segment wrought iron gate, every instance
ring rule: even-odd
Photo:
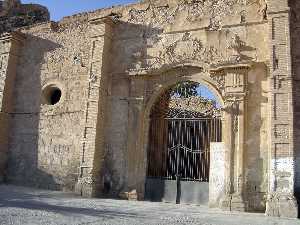
[[[150,200],[157,201],[163,201],[180,203],[194,203],[199,204],[208,202],[208,190],[210,158],[209,149],[210,151],[210,142],[221,142],[221,128],[222,124],[219,117],[211,113],[205,114],[202,112],[196,112],[190,109],[188,105],[178,107],[178,104],[169,105],[172,100],[169,91],[167,95],[163,96],[157,104],[152,113],[149,135],[147,176],[145,197]],[[190,101],[191,97],[181,98],[176,97],[178,101]]]

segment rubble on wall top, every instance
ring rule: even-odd
[[[35,4],[22,4],[20,0],[5,0],[0,2],[0,33],[8,32],[12,32],[18,28],[35,24],[48,21],[50,20],[50,16],[49,12],[47,8],[41,5]]]
[[[249,0],[245,5],[238,0],[216,0],[212,1],[174,0],[141,0],[131,4],[113,6],[80,13],[64,17],[59,22],[54,22],[56,27],[63,29],[70,29],[81,24],[85,24],[94,19],[109,17],[116,21],[122,21],[127,23],[140,24],[150,24],[154,27],[164,27],[173,25],[178,15],[183,17],[188,23],[202,23],[198,26],[207,27],[208,30],[221,30],[224,24],[231,24],[232,21],[237,21],[243,23],[256,21],[265,21],[266,5],[257,3],[256,0]],[[47,24],[50,20],[48,9],[40,5],[32,4],[21,4],[20,0],[10,0],[0,1],[0,33],[5,32],[9,32],[18,28],[23,27],[26,29],[30,29],[46,22]],[[247,12],[241,16],[241,10]]]

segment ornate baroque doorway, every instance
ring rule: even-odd
[[[149,200],[181,203],[208,204],[209,186],[210,148],[210,142],[221,142],[222,133],[222,123],[220,117],[221,112],[218,103],[213,99],[209,99],[210,92],[202,94],[203,86],[198,83],[189,81],[185,81],[175,85],[163,93],[152,108],[150,116],[151,121],[149,130],[148,159],[147,174],[145,194],[145,198]]]

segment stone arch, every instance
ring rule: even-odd
[[[223,93],[223,91],[217,81],[213,79],[213,78],[208,71],[203,71],[203,68],[189,65],[186,65],[178,67],[162,71],[161,75],[155,75],[160,76],[159,83],[157,87],[153,88],[150,95],[146,97],[146,101],[144,107],[141,111],[140,124],[140,130],[139,134],[141,135],[138,139],[140,143],[138,144],[139,148],[143,151],[144,159],[142,169],[143,167],[143,173],[142,177],[146,178],[148,157],[147,156],[147,150],[149,138],[150,115],[152,107],[155,105],[156,101],[159,97],[163,93],[178,82],[191,81],[201,84],[205,86],[216,96],[218,101],[222,108],[226,107],[225,106],[225,99]],[[144,198],[145,191],[144,187],[145,183],[145,179],[140,183],[139,188],[142,195]]]
[[[222,92],[218,87],[218,85],[216,81],[215,81],[210,77],[208,72],[199,72],[197,73],[185,76],[181,76],[173,77],[170,79],[164,82],[163,83],[159,88],[159,89],[154,90],[157,92],[151,94],[150,98],[147,101],[144,112],[146,117],[149,117],[150,112],[152,107],[155,103],[155,102],[160,95],[169,88],[179,82],[187,81],[191,81],[196,82],[202,84],[207,87],[210,91],[212,91],[214,95],[218,98],[219,103],[224,107],[225,103],[225,99],[223,95],[222,96]],[[173,70],[172,73],[176,73],[176,69],[175,72]]]

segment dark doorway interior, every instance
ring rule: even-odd
[[[151,112],[151,121],[149,133],[148,161],[145,198],[152,201],[161,201],[179,203],[204,204],[208,203],[209,166],[210,160],[209,154],[210,142],[221,142],[221,126],[220,111],[214,101],[201,97],[197,90],[200,84],[193,82],[184,82],[176,85],[167,91],[158,99]]]

